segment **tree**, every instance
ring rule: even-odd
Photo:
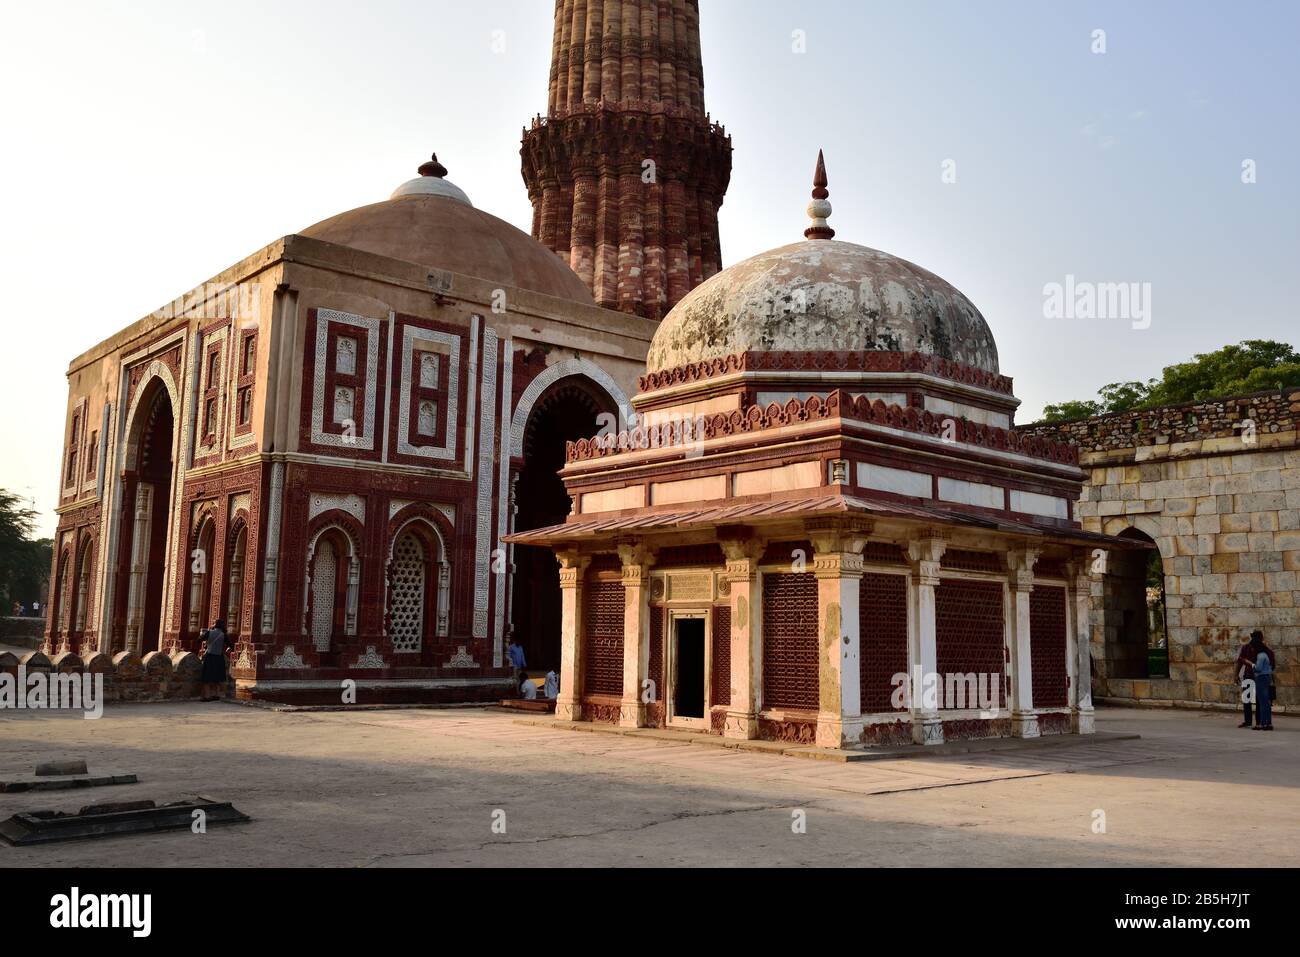
[[[32,540],[36,512],[25,506],[20,496],[0,488],[0,613],[7,613],[15,601],[30,605],[32,601],[38,599],[49,576],[53,542],[48,539]]]
[[[1197,355],[1190,361],[1165,367],[1161,378],[1140,382],[1114,383],[1101,387],[1098,400],[1076,400],[1045,406],[1043,422],[1073,421],[1095,415],[1226,397],[1300,386],[1300,356],[1291,345],[1270,340],[1245,340],[1239,344],[1226,346],[1214,352]]]

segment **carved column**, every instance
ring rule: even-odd
[[[1039,553],[1037,549],[1025,548],[1011,550],[1007,555],[1012,603],[1007,618],[1009,630],[1008,638],[1011,654],[1011,697],[1009,703],[1012,713],[1012,732],[1014,736],[1030,738],[1040,736],[1033,703],[1030,598],[1033,587],[1033,569]]]
[[[942,720],[938,711],[938,699],[917,694],[934,681],[931,675],[937,676],[936,589],[940,583],[940,562],[947,545],[945,540],[933,533],[909,542],[908,553],[912,574],[912,606],[909,610],[909,629],[913,634],[909,642],[912,670],[914,677],[919,668],[921,682],[914,682],[911,704],[914,742],[925,745],[942,744],[944,739]]]
[[[760,580],[758,565],[763,549],[762,541],[752,539],[723,539],[720,543],[726,559],[726,576],[729,584],[731,636],[715,636],[714,640],[730,640],[731,674],[730,705],[725,717],[724,736],[743,739],[757,739],[761,688],[762,636]]]
[[[154,488],[150,483],[139,482],[136,491],[130,582],[128,597],[127,622],[125,650],[141,655],[142,634],[150,545]]]
[[[1091,690],[1091,579],[1088,563],[1084,557],[1067,564],[1067,571],[1069,587],[1068,613],[1071,666],[1071,703],[1075,706],[1072,715],[1072,731],[1081,734],[1095,734],[1095,718]]]
[[[625,727],[646,727],[645,701],[643,691],[649,672],[649,570],[653,553],[642,544],[634,542],[619,543],[618,549],[622,565],[622,580],[625,591],[624,632],[624,669],[619,724]]]
[[[860,743],[862,729],[859,676],[860,643],[859,624],[859,594],[863,568],[862,552],[869,528],[840,520],[835,523],[809,523],[809,531],[814,550],[813,571],[818,584],[819,686],[819,709],[815,742],[822,747],[840,748]]]
[[[583,629],[583,579],[591,558],[570,551],[556,553],[560,563],[559,574],[562,604],[561,629],[562,656],[559,694],[557,698],[556,717],[562,720],[580,720],[582,716],[581,698]]]

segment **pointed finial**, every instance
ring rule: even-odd
[[[449,171],[438,160],[435,152],[430,160],[419,166],[417,172],[422,176],[428,176],[442,178],[446,176]]]
[[[828,179],[825,168],[823,152],[819,150],[812,191],[813,202],[808,205],[807,212],[812,221],[811,225],[806,229],[804,234],[807,239],[832,239],[836,233],[827,223],[827,219],[833,210],[829,202]]]

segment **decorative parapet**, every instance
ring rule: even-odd
[[[779,371],[893,373],[909,372],[929,375],[1011,396],[1013,380],[1009,377],[926,353],[895,351],[860,351],[826,352],[773,351],[739,353],[646,374],[639,379],[640,391],[647,392],[672,386],[704,381],[727,374],[758,371]]]
[[[1073,442],[1086,452],[1097,452],[1225,438],[1240,438],[1247,435],[1261,436],[1297,430],[1300,426],[1300,390],[1285,389],[1262,393],[1102,415],[1070,422],[1029,424],[1018,429],[1022,434],[1050,440]]]
[[[855,399],[843,390],[835,390],[825,400],[815,395],[805,400],[793,397],[783,405],[774,403],[765,406],[753,405],[742,411],[701,416],[693,420],[663,422],[618,433],[566,443],[566,462],[583,462],[651,448],[685,447],[702,441],[840,417],[948,440],[965,446],[1016,453],[1062,465],[1078,465],[1078,448],[1068,444],[915,408],[890,404],[860,396]]]

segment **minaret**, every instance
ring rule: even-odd
[[[522,138],[523,175],[533,207],[532,235],[567,261],[589,287],[599,305],[659,320],[689,291],[721,269],[717,216],[730,180],[732,145],[724,129],[711,121],[704,108],[698,0],[557,0],[547,113],[537,117]]]

